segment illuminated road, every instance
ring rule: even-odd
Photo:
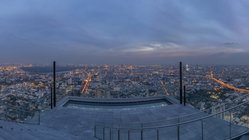
[[[86,92],[88,89],[90,85],[91,80],[92,82],[92,77],[90,73],[88,73],[87,78],[88,79],[84,80],[84,85],[81,92],[83,93],[87,93]]]
[[[210,77],[209,75],[208,77],[212,80],[218,83],[222,86],[227,88],[232,89],[236,91],[242,92],[249,93],[249,90],[248,89],[244,89],[238,88],[232,85],[228,84],[221,80],[214,78],[213,74],[211,73]]]
[[[166,95],[170,95],[169,94],[166,88],[166,83],[165,85],[163,81],[160,81],[162,87]]]

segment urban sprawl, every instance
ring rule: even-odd
[[[179,65],[67,65],[67,66],[58,66],[56,76],[56,89],[57,101],[66,96],[80,96],[88,98],[138,98],[154,96],[170,96],[179,99]],[[186,87],[187,103],[201,110],[208,110],[212,113],[220,111],[240,103],[248,99],[249,83],[249,66],[211,65],[191,65],[185,64],[183,68],[183,83]],[[52,89],[52,66],[28,65],[0,65],[0,118],[9,120],[20,121],[31,120],[39,111],[46,110],[50,105],[50,97]],[[232,115],[239,121],[249,122],[249,116],[245,115],[249,108],[246,106]]]

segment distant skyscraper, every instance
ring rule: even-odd
[[[189,71],[190,69],[188,64],[186,64],[185,68],[186,66],[186,71]]]

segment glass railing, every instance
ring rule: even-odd
[[[0,120],[14,122],[18,123],[31,124],[39,125],[40,123],[40,116],[41,112],[40,110],[36,110],[28,111],[24,109],[18,109],[18,107],[11,106],[7,106],[7,108],[6,106],[0,115]]]
[[[94,136],[101,140],[162,140],[166,139],[173,140],[190,140],[194,139],[205,140],[213,139],[222,140],[226,140],[236,138],[240,136],[249,132],[248,125],[248,112],[241,117],[241,111],[247,112],[245,111],[249,106],[249,101],[245,102],[224,111],[214,114],[190,120],[182,121],[179,120],[177,123],[164,125],[151,126],[129,127],[118,127],[120,126],[112,127],[104,127],[96,125],[94,129]]]
[[[29,124],[40,124],[40,112],[45,109],[49,107],[50,101],[49,94],[50,96],[50,90],[49,90],[51,78],[51,74],[47,73],[39,73],[34,71],[30,71],[31,66],[27,65],[9,65],[7,66],[1,66],[0,69],[0,119],[6,121]]]
[[[218,112],[219,112],[226,110],[232,107],[236,106],[249,99],[249,95],[247,94],[244,95],[239,97],[233,100],[235,101],[230,103],[228,102],[226,102],[207,109],[198,111],[196,109],[196,112],[184,115],[168,118],[161,120],[152,121],[140,123],[131,123],[127,122],[122,124],[122,123],[117,124],[108,122],[95,122],[95,126],[96,125],[98,129],[102,129],[106,127],[112,128],[118,125],[120,126],[131,127],[149,127],[154,126],[167,125],[184,122],[189,121],[200,118],[210,115],[215,114]],[[218,111],[217,110],[218,108]]]

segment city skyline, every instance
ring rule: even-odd
[[[249,2],[245,0],[231,1],[220,0],[200,1],[195,0],[189,1],[173,1],[157,0],[153,1],[133,0],[124,1],[120,0],[112,0],[102,1],[98,0],[52,1],[47,0],[43,1],[33,1],[29,0],[19,1],[10,1],[4,0],[0,2],[0,26],[1,30],[0,35],[0,64],[11,63],[33,63],[46,64],[55,60],[61,63],[68,64],[106,64],[172,64],[182,61],[192,64],[248,64],[247,60],[249,59],[248,37],[249,9],[248,11]]]

